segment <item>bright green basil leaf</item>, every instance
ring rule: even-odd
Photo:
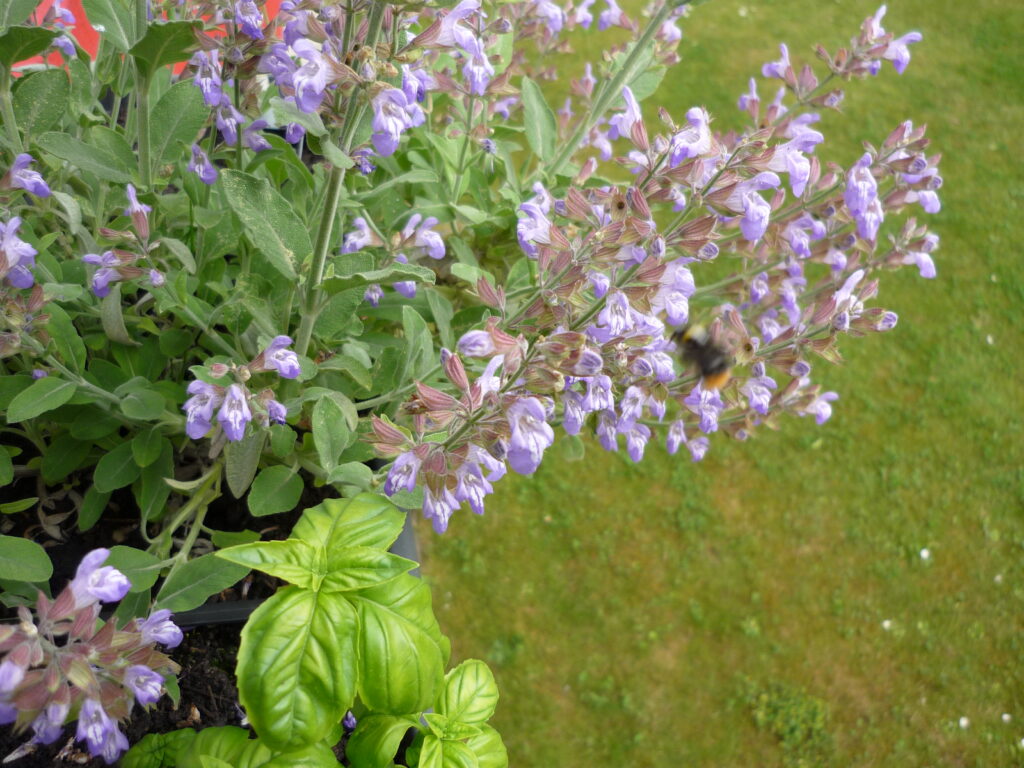
[[[289,511],[295,507],[299,500],[304,486],[302,479],[293,469],[278,464],[262,470],[253,482],[247,498],[248,507],[251,514],[258,517]]]
[[[47,581],[52,574],[53,568],[50,559],[43,547],[35,542],[24,538],[4,535],[0,535],[0,579],[7,579],[19,581],[34,582]]]
[[[187,60],[196,45],[195,33],[202,25],[197,21],[172,21],[164,23],[149,23],[144,36],[128,51],[134,58],[144,78],[150,78],[159,67]]]
[[[327,550],[326,573],[320,588],[327,592],[347,591],[366,588],[393,580],[417,566],[415,562],[376,548],[366,547],[347,547]]]
[[[163,448],[163,439],[159,427],[153,427],[139,432],[132,440],[132,451],[135,462],[141,469],[150,465],[159,458]]]
[[[63,133],[57,132],[47,132],[38,137],[37,142],[44,150],[70,163],[81,170],[91,172],[101,180],[119,184],[125,184],[131,181],[131,168],[125,167],[121,159],[117,155]]]
[[[359,718],[357,727],[346,744],[346,756],[356,768],[392,768],[397,751],[406,732],[411,728],[418,728],[419,724],[415,717],[372,714]]]
[[[196,736],[196,732],[191,729],[181,729],[167,733],[146,735],[123,756],[120,763],[121,768],[172,768],[178,764],[180,754],[189,746]]]
[[[209,109],[205,106],[201,92],[192,81],[183,81],[171,86],[163,95],[153,108],[151,114],[151,156],[157,173],[165,166],[172,165],[190,152],[190,146],[195,140],[209,115]],[[194,267],[189,271],[194,273]]]
[[[77,385],[54,376],[50,376],[37,380],[12,399],[7,411],[7,422],[11,424],[30,419],[57,408],[69,401],[75,393]]]
[[[13,64],[41,53],[48,47],[56,36],[58,32],[37,27],[25,27],[13,26],[0,36],[0,66],[10,68]],[[0,9],[5,4],[0,3]]]
[[[199,758],[202,768],[240,768],[237,764],[233,765],[221,759],[207,755],[200,755]]]
[[[480,735],[480,728],[476,725],[472,725],[454,721],[447,721],[443,735],[444,739],[461,740],[475,736]]]
[[[163,584],[157,596],[155,607],[168,609],[175,613],[193,609],[201,605],[211,596],[235,584],[249,572],[248,568],[220,559],[211,554],[207,554],[189,561],[172,573]]]
[[[26,136],[31,138],[53,127],[66,112],[70,89],[68,75],[64,70],[55,68],[34,73],[26,76],[20,84],[13,98],[14,111],[18,127],[22,129]]]
[[[306,510],[293,529],[290,538],[302,539],[312,545],[329,551],[346,547],[373,547],[385,549],[391,546],[401,531],[406,515],[385,497],[379,494],[363,493],[351,499],[329,499],[316,506]]]
[[[241,498],[248,489],[255,476],[267,437],[265,430],[253,428],[240,441],[228,443],[225,448],[225,475],[229,489],[236,498]]]
[[[314,590],[318,589],[321,577],[318,551],[304,541],[293,539],[280,541],[256,542],[234,546],[215,552],[216,556],[251,569],[255,569],[282,579],[302,588]]]
[[[442,682],[443,666],[448,654],[448,640],[442,637],[432,610],[429,587],[420,580],[406,574],[387,583],[349,595],[358,608],[361,628],[359,640],[359,696],[371,710],[386,712],[419,712],[430,706]]]
[[[131,547],[119,545],[110,548],[110,554],[104,564],[112,566],[123,573],[131,583],[131,592],[138,592],[147,591],[155,584],[162,566],[160,560],[148,552]]]
[[[134,459],[131,442],[123,442],[111,451],[103,455],[97,464],[94,473],[94,484],[99,492],[110,492],[128,485],[132,483],[139,477],[141,469]]]
[[[340,764],[335,757],[332,749],[326,742],[322,741],[299,750],[277,755],[267,762],[262,764],[258,768],[340,768]]]
[[[449,722],[447,717],[441,714],[432,712],[430,713],[424,713],[422,716],[431,732],[438,738],[444,738]]]
[[[477,755],[479,768],[507,768],[509,763],[506,749],[499,733],[492,727],[486,724],[480,724],[478,727],[480,731],[479,735],[471,736],[465,744]]]
[[[534,81],[527,77],[522,77],[521,92],[524,109],[524,126],[530,147],[537,156],[542,164],[548,163],[554,158],[557,138],[557,125],[555,117],[540,88]]]
[[[437,703],[436,710],[446,715],[453,721],[471,724],[480,724],[485,722],[493,715],[498,699],[498,690],[491,671],[484,662],[470,659],[464,662],[446,675],[443,693]]]
[[[296,279],[296,267],[312,254],[312,246],[307,229],[286,199],[272,187],[269,181],[235,170],[228,170],[221,174],[221,184],[228,203],[240,220],[253,247],[260,252],[275,269],[290,280]]]
[[[233,725],[202,729],[177,756],[176,768],[204,768],[203,758],[220,760],[233,768],[258,768],[270,760],[274,753],[262,740],[249,738],[251,732]]]
[[[434,284],[436,276],[432,269],[413,264],[394,263],[384,268],[357,272],[342,275],[338,274],[323,280],[323,288],[327,294],[335,294],[352,288],[365,286],[374,283],[390,283],[402,281],[411,281]]]
[[[475,754],[464,744],[457,741],[443,740],[428,734],[424,739],[419,761],[419,768],[479,768]]]
[[[138,38],[135,33],[131,13],[125,3],[120,0],[82,0],[82,4],[90,23],[103,28],[103,39],[112,44],[120,53],[125,53]]]
[[[239,697],[254,728],[269,746],[284,751],[321,741],[350,707],[355,697],[357,616],[351,604],[339,595],[317,593],[295,587],[287,587],[280,590],[253,613],[242,632],[236,676],[239,684]]]
[[[91,442],[79,441],[66,434],[62,434],[55,438],[47,448],[40,464],[41,473],[45,482],[51,485],[56,484],[63,480],[73,471],[78,468],[88,454],[91,447]]]

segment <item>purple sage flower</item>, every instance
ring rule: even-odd
[[[242,32],[253,39],[263,39],[262,24],[263,21],[261,12],[253,0],[237,0],[234,4],[235,21],[240,27]]]
[[[451,515],[460,506],[460,502],[445,485],[437,493],[428,486],[424,491],[423,514],[425,518],[430,519],[436,533],[444,533],[447,529]]]
[[[574,18],[574,23],[588,30],[593,21],[593,16],[588,9],[595,4],[596,0],[581,0],[574,10]]]
[[[707,435],[718,430],[718,416],[724,408],[724,404],[716,390],[705,390],[699,382],[683,402],[690,411],[698,415],[700,419],[699,429]]]
[[[363,300],[369,303],[372,307],[377,307],[384,295],[382,287],[378,284],[369,284],[364,292]]]
[[[209,185],[214,184],[218,177],[218,172],[216,168],[210,161],[208,157],[198,144],[192,144],[191,148],[192,158],[188,165],[188,170],[197,174],[197,175],[204,184]]]
[[[19,238],[16,233],[21,224],[21,218],[16,216],[11,218],[7,224],[0,223],[0,278],[4,279],[15,288],[23,289],[32,287],[34,283],[34,277],[31,271],[35,264],[36,249]]]
[[[69,585],[75,600],[75,608],[79,609],[100,602],[116,602],[121,600],[131,588],[131,583],[124,574],[111,566],[102,566],[110,554],[110,550],[99,548],[91,551],[83,558],[76,571],[76,575]]]
[[[211,108],[220,105],[223,97],[221,76],[217,50],[207,51],[196,51],[188,63],[197,68],[193,83],[200,89],[206,105]]]
[[[626,107],[624,111],[613,116],[609,121],[608,139],[614,140],[620,137],[630,138],[633,125],[642,121],[640,107],[630,88],[624,86],[622,94]],[[615,0],[608,0],[609,3]]]
[[[506,412],[511,430],[508,452],[508,461],[513,470],[520,474],[528,475],[533,473],[539,465],[545,449],[553,443],[554,435],[552,428],[547,422],[544,407],[537,398],[527,397],[518,400],[509,407]]]
[[[31,742],[42,744],[51,744],[61,736],[70,707],[67,703],[63,703],[51,701],[35,719],[31,724],[34,734]]]
[[[287,408],[281,403],[273,398],[266,401],[267,416],[269,422],[279,424],[285,424],[287,416]]]
[[[301,374],[301,368],[297,354],[291,350],[287,349],[293,342],[289,336],[279,335],[273,339],[263,353],[264,360],[263,365],[265,369],[277,371],[280,377],[288,379],[295,379]]]
[[[628,27],[628,20],[622,10],[614,0],[605,0],[607,8],[599,14],[598,26],[599,30],[605,30],[612,26]]]
[[[229,441],[239,441],[244,438],[246,425],[252,418],[252,414],[248,404],[245,390],[239,384],[232,384],[227,388],[222,406],[218,412],[217,419]]]
[[[470,93],[481,96],[485,94],[487,86],[496,72],[490,62],[481,40],[467,28],[459,26],[454,29],[454,34],[457,44],[466,54],[462,72],[469,86]]]
[[[637,462],[642,461],[646,445],[651,436],[651,432],[650,428],[643,424],[633,424],[624,430],[622,429],[618,430],[625,435],[627,448],[627,452],[633,462]]]
[[[832,411],[831,403],[839,398],[838,394],[830,391],[821,394],[812,401],[800,415],[813,415],[818,425],[825,423],[831,417]]]
[[[263,151],[271,148],[269,141],[259,132],[268,126],[267,121],[261,119],[254,121],[243,130],[243,143],[250,149],[255,152]]]
[[[192,395],[181,408],[186,412],[186,433],[192,440],[198,440],[205,436],[212,427],[213,411],[223,400],[222,389],[199,379],[190,383],[187,389],[188,394]]]
[[[331,73],[331,63],[319,48],[307,39],[298,39],[291,47],[304,62],[291,76],[290,80],[295,92],[295,103],[299,110],[306,113],[315,113],[323,101]]]
[[[162,675],[143,665],[132,665],[125,670],[122,682],[125,687],[131,690],[139,704],[146,705],[154,703],[160,698],[164,679]]]
[[[709,153],[711,146],[710,117],[704,108],[692,107],[686,114],[688,125],[676,133],[671,140],[670,162],[671,166],[675,167],[685,160]]]
[[[371,139],[376,150],[382,156],[391,156],[397,149],[401,135],[406,130],[425,121],[425,116],[414,100],[411,105],[404,92],[396,88],[385,88],[372,101],[374,112],[372,123],[373,133]]]
[[[484,497],[493,492],[493,486],[484,476],[482,468],[474,462],[466,460],[456,471],[457,484],[453,496],[460,502],[467,502],[474,513],[479,514],[484,514]]]
[[[779,60],[764,64],[762,68],[762,74],[764,77],[771,78],[785,79],[787,70],[791,69],[791,63],[789,57],[788,47],[784,43],[780,45],[781,56]]]
[[[171,620],[171,612],[166,609],[161,609],[154,612],[146,619],[138,623],[138,628],[144,644],[153,644],[158,643],[170,648],[176,648],[182,641],[183,637],[181,629]]]
[[[433,259],[438,260],[445,256],[446,250],[443,238],[433,228],[438,224],[438,220],[434,217],[423,218],[421,214],[415,213],[409,220],[403,229],[402,234],[403,242],[413,238],[413,243],[419,250],[421,254]]]
[[[417,476],[422,462],[412,451],[407,451],[396,458],[390,469],[383,488],[385,494],[391,496],[400,490],[411,492],[415,489]]]
[[[496,349],[492,337],[487,331],[481,330],[472,330],[464,334],[459,340],[457,344],[457,348],[460,354],[466,357],[489,357],[495,353]]]
[[[112,764],[129,745],[126,739],[119,729],[115,721],[111,719],[97,699],[86,698],[81,707],[76,734],[77,740],[86,742],[89,752],[94,756],[102,756],[108,764]]]
[[[34,162],[34,158],[27,153],[17,155],[9,171],[9,182],[12,187],[24,189],[37,197],[43,198],[51,196],[51,190],[38,172],[31,170],[28,166]]]

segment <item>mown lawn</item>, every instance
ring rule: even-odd
[[[821,154],[849,166],[862,138],[879,142],[905,117],[928,123],[935,150],[943,152],[943,212],[931,221],[942,237],[937,280],[924,281],[913,268],[884,276],[879,303],[900,313],[900,325],[889,335],[847,340],[843,367],[816,366],[816,377],[841,394],[832,420],[821,427],[796,418],[743,444],[716,439],[707,460],[697,466],[653,446],[642,465],[590,445],[583,461],[570,463],[565,442],[557,442],[535,477],[503,480],[483,519],[460,512],[443,538],[420,527],[424,569],[456,658],[481,657],[493,666],[503,694],[496,719],[517,768],[560,766],[1024,766],[1024,641],[1024,488],[1022,271],[1024,177],[1019,138],[1024,120],[1024,5],[1012,0],[891,2],[886,29],[924,32],[907,73],[899,78],[888,65],[880,78],[849,87],[844,116],[827,117]],[[804,57],[817,40],[834,50],[876,6],[849,0],[717,1],[697,8],[684,26],[683,61],[644,108],[649,116],[662,103],[679,119],[692,104],[705,104],[722,126],[740,126],[734,100],[763,62],[777,58],[777,41]]]

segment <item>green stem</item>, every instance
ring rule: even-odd
[[[546,178],[550,179],[556,176],[578,147],[583,137],[587,133],[621,93],[622,87],[634,77],[634,68],[648,44],[676,7],[688,4],[689,0],[679,3],[666,2],[650,20],[646,28],[631,49],[619,72],[601,89],[585,119],[580,122],[573,134],[562,146],[560,151],[545,173]]]
[[[11,89],[11,74],[9,68],[0,66],[0,110],[11,144],[17,153],[23,152],[23,148],[14,113]]]
[[[327,253],[346,172],[344,168],[335,165],[328,180],[327,194],[317,233],[312,261],[303,290],[302,316],[297,333],[295,349],[298,354],[307,355],[314,325],[319,312],[322,289],[321,285],[326,263]]]
[[[180,508],[177,514],[168,526],[164,527],[150,549],[156,548],[155,554],[163,560],[169,556],[172,543],[173,533],[195,514],[198,525],[194,525],[190,531],[191,543],[188,539],[176,556],[172,572],[184,562],[200,529],[208,504],[220,495],[220,480],[222,475],[223,461],[218,459],[210,468],[204,476],[201,484],[187,503]]]
[[[302,315],[296,335],[295,349],[298,354],[307,355],[314,325],[320,310],[323,290],[321,285],[326,264],[327,254],[347,169],[334,167],[328,180],[327,191],[313,252],[313,257],[302,292]],[[356,93],[352,93],[349,98],[340,143],[340,150],[347,155],[351,150],[357,126],[367,105],[358,98]],[[385,2],[374,2],[371,7],[365,44],[371,48],[376,45],[383,21]]]
[[[149,190],[152,184],[150,150],[150,132],[149,93],[150,81],[148,77],[144,77],[141,71],[137,71],[138,81],[136,95],[136,104],[137,132],[140,179],[143,188]],[[141,5],[144,0],[139,0]]]
[[[467,111],[465,131],[461,148],[457,164],[457,173],[453,191],[452,192],[455,198],[454,202],[457,202],[460,195],[461,187],[466,168],[465,163],[466,155],[471,139],[471,133],[476,99],[475,95],[470,93]]]
[[[149,0],[136,0],[135,5],[135,13],[136,39],[140,39],[144,36],[148,26],[149,21],[148,16],[149,4]]]

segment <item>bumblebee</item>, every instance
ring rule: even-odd
[[[726,385],[730,378],[730,372],[734,362],[733,357],[725,347],[713,339],[705,327],[698,325],[689,325],[674,331],[672,338],[680,350],[683,363],[697,369],[702,378],[704,390],[717,390]]]

